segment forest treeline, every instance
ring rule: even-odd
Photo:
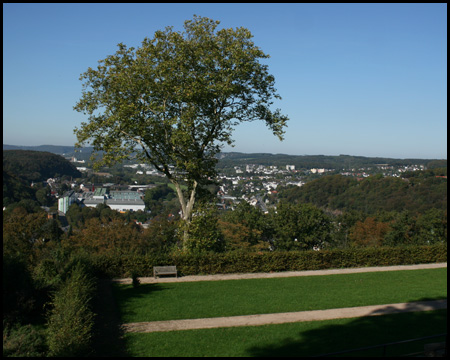
[[[47,152],[23,150],[7,150],[3,152],[3,171],[18,176],[23,179],[29,181],[44,181],[49,178],[58,177],[65,175],[75,178],[81,177],[81,173],[77,170],[75,166],[61,156]]]
[[[40,205],[45,206],[50,205],[50,190],[43,182],[50,178],[61,177],[72,178],[78,178],[82,176],[81,172],[77,170],[75,166],[61,156],[46,152],[26,150],[7,150],[3,152],[3,196],[2,201],[4,207],[24,200],[35,201]],[[34,187],[30,186],[34,182]]]
[[[278,196],[280,200],[285,200],[290,203],[311,203],[319,207],[345,211],[360,211],[369,214],[374,214],[379,211],[395,211],[399,212],[406,211],[416,214],[423,213],[431,209],[443,210],[447,208],[447,168],[437,168],[432,170],[409,172],[404,174],[402,178],[394,177],[372,176],[360,180],[355,178],[339,175],[330,175],[307,183],[301,187],[291,186],[279,190]]]
[[[254,153],[250,154],[235,152],[223,153],[219,155],[219,161],[217,165],[219,169],[236,166],[242,166],[248,164],[254,164],[267,166],[274,165],[283,168],[287,165],[295,165],[297,170],[304,169],[308,170],[312,168],[322,168],[339,170],[344,169],[367,167],[373,167],[380,164],[388,164],[391,166],[423,165],[428,169],[447,166],[447,160],[440,160],[436,159],[432,160],[422,159],[399,159],[375,157],[369,157],[346,155],[332,156],[334,155],[290,155],[282,154]]]

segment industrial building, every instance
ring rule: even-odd
[[[119,211],[136,211],[145,209],[145,205],[143,199],[142,201],[143,194],[139,192],[133,191],[111,191],[107,188],[97,188],[94,193],[90,192],[85,193],[82,202],[85,206],[91,207],[95,207],[99,204],[103,203],[109,206],[111,209]]]

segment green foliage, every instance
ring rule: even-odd
[[[180,275],[186,275],[269,272],[313,270],[357,267],[403,265],[413,264],[447,262],[447,244],[436,244],[419,246],[415,245],[398,247],[358,248],[335,249],[325,250],[256,252],[238,251],[219,253],[206,252],[200,253],[176,253],[169,255],[123,255],[119,257],[114,257],[107,255],[98,255],[92,256],[92,263],[97,273],[107,277],[118,278],[129,276],[132,271],[136,271],[141,277],[153,276],[153,266],[160,266],[170,264],[176,265]]]
[[[25,198],[11,204],[5,209],[4,214],[8,215],[12,213],[16,208],[23,208],[28,214],[35,213],[44,213],[44,211],[40,206],[40,205],[37,201],[33,199],[29,199]]]
[[[92,218],[86,222],[82,230],[74,232],[72,236],[68,239],[68,243],[75,248],[95,253],[109,253],[119,255],[123,253],[141,253],[146,251],[145,241],[140,227],[133,221],[129,222],[124,219],[119,218],[115,219],[104,219]]]
[[[144,200],[145,205],[147,210],[151,210],[152,214],[157,214],[162,213],[165,209],[165,203],[169,202],[176,197],[176,193],[171,187],[164,184],[163,185],[159,185],[154,188],[146,190]]]
[[[279,192],[279,199],[285,199],[289,202],[308,202],[313,203],[317,206],[325,207],[330,205],[332,203],[339,205],[340,201],[338,200],[341,194],[343,194],[351,187],[355,186],[359,183],[355,178],[338,175],[329,175],[307,183],[301,187],[294,186],[288,187]],[[338,205],[334,208],[340,208]]]
[[[28,199],[35,200],[36,198],[35,193],[27,181],[23,180],[20,176],[13,174],[3,168],[3,206],[5,207],[18,201]]]
[[[36,191],[36,198],[39,203],[43,206],[50,206],[52,203],[51,194],[51,190],[49,186],[47,186],[42,188],[41,188]]]
[[[148,253],[157,253],[162,254],[170,252],[180,240],[178,237],[179,227],[179,222],[170,218],[164,212],[162,215],[158,215],[150,221],[148,228],[143,231],[142,236],[143,252]]]
[[[340,175],[330,175],[307,183],[301,187],[292,187],[280,190],[279,197],[290,202],[302,203],[311,202],[316,206],[347,211],[351,210],[362,211],[368,214],[374,214],[380,211],[408,211],[414,214],[423,213],[432,208],[443,210],[447,208],[447,178],[437,177],[433,171],[424,172],[418,171],[408,175],[407,180],[393,177],[369,177],[360,181]]]
[[[416,243],[422,244],[426,244],[447,243],[447,210],[430,209],[419,216],[415,224],[417,231],[415,235]]]
[[[138,277],[138,273],[136,271],[132,271],[131,276],[132,280],[132,284],[134,288],[138,287],[140,283],[140,281]]]
[[[50,241],[54,242],[58,242],[63,234],[64,234],[64,232],[60,227],[59,221],[58,221],[54,219],[49,219],[42,227],[43,234],[44,238],[44,242]]]
[[[7,324],[22,323],[26,321],[36,306],[35,294],[35,290],[32,277],[25,261],[19,257],[5,254],[3,255],[2,274],[2,289],[3,311],[3,322]]]
[[[299,249],[311,249],[314,247],[323,247],[330,241],[331,219],[321,210],[310,204],[293,204],[286,202],[280,202],[277,207],[276,211],[272,212],[271,217],[272,224],[274,231],[274,236],[273,243],[276,249],[284,250]]]
[[[89,354],[90,350],[90,342],[92,335],[92,330],[94,323],[94,313],[92,312],[90,303],[95,289],[95,282],[87,273],[83,265],[79,263],[73,267],[69,277],[54,294],[51,302],[52,308],[49,315],[48,324],[48,343],[50,356],[81,356]]]
[[[61,244],[58,244],[49,250],[45,255],[41,256],[40,261],[34,266],[32,274],[37,287],[41,288],[54,290],[67,280],[73,268],[78,264],[82,264],[86,272],[92,267],[90,266],[89,257],[82,252],[77,252],[72,249],[61,246]]]
[[[218,224],[218,218],[216,209],[212,206],[204,204],[196,207],[197,211],[189,225],[187,231],[189,235],[188,239],[184,245],[185,249],[190,252],[207,252],[211,251],[216,252],[222,252],[225,248],[225,244],[223,240],[223,237]]]
[[[29,325],[16,325],[12,327],[7,326],[3,331],[3,357],[42,357],[46,356],[48,349],[46,344],[45,329],[27,324]]]
[[[206,174],[211,175],[211,165],[215,162],[211,156],[218,152],[214,140],[231,143],[231,129],[234,124],[233,119],[244,120],[263,119],[277,136],[281,137],[287,118],[267,109],[272,97],[279,98],[274,89],[274,77],[267,72],[267,66],[260,64],[258,59],[269,57],[251,42],[252,34],[246,28],[215,30],[219,22],[195,16],[193,20],[185,21],[183,33],[174,32],[170,26],[164,31],[157,31],[153,39],[145,38],[140,49],[128,48],[123,44],[118,44],[119,50],[113,55],[101,60],[97,70],[89,68],[79,79],[85,80],[83,96],[74,108],[89,115],[89,123],[83,123],[81,128],[75,130],[80,144],[93,137],[95,150],[105,150],[103,162],[127,158],[129,154],[135,151],[135,144],[143,149],[145,158],[163,172],[168,173],[167,164],[176,165],[177,169],[186,171],[189,179],[198,179]],[[98,115],[95,110],[104,107],[108,110]],[[235,101],[232,107],[229,100]]]
[[[81,177],[81,173],[77,170],[75,166],[61,156],[47,152],[24,150],[8,150],[3,152],[3,170],[15,175],[30,182],[33,181],[43,181],[49,179],[47,178],[59,177],[64,175],[76,177]]]
[[[40,248],[44,246],[45,228],[44,227],[48,220],[45,212],[43,211],[36,213],[29,213],[22,207],[19,206],[4,214],[3,223],[3,255],[19,256],[27,262],[31,263],[35,262]]]
[[[94,167],[111,164],[133,157],[149,163],[166,176],[175,187],[181,207],[182,217],[188,228],[192,218],[197,189],[210,184],[216,173],[217,155],[224,144],[232,145],[232,132],[237,124],[246,121],[261,120],[281,141],[288,117],[281,114],[279,109],[271,110],[273,99],[281,99],[274,88],[275,78],[268,73],[268,67],[258,61],[270,57],[251,42],[252,34],[246,28],[215,30],[220,22],[194,15],[193,20],[184,21],[184,32],[174,32],[171,26],[162,31],[156,31],[153,39],[145,38],[140,48],[129,48],[120,42],[116,53],[100,61],[96,70],[89,68],[79,79],[84,81],[82,97],[73,109],[88,115],[88,122],[84,122],[74,130],[78,140],[77,147],[91,141],[94,147],[93,160],[97,152],[103,151],[103,158],[95,162]],[[186,227],[182,241],[187,241],[188,231]],[[182,184],[188,187],[187,193],[182,191]]]
[[[225,237],[227,250],[246,249],[244,248],[251,249],[267,247],[263,245],[263,242],[267,242],[272,236],[272,232],[265,216],[258,208],[252,206],[245,201],[239,203],[233,211],[226,212],[222,217],[222,221],[221,225],[222,231]]]
[[[111,209],[108,205],[100,203],[95,208],[89,207],[81,207],[76,203],[72,203],[66,213],[66,217],[69,224],[74,228],[79,229],[83,229],[88,221],[92,219],[96,219],[108,222],[113,220],[124,219],[124,217],[118,212]]]

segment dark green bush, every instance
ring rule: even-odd
[[[116,278],[129,277],[134,270],[140,277],[153,276],[153,266],[170,265],[176,265],[180,275],[273,272],[311,270],[376,266],[404,265],[411,264],[447,262],[447,247],[444,243],[439,245],[396,247],[366,248],[355,248],[312,251],[289,251],[257,252],[253,253],[241,251],[222,253],[184,254],[157,256],[148,256],[124,255],[114,258],[104,255],[99,255],[92,258],[96,268],[96,272]]]
[[[3,312],[3,320],[10,324],[18,322],[25,322],[36,307],[35,289],[31,275],[24,260],[20,259],[19,257],[6,255],[7,256],[3,256],[2,276],[3,282],[2,286]]]
[[[91,302],[95,289],[95,281],[89,276],[85,266],[81,262],[74,265],[69,276],[54,294],[51,302],[52,308],[49,315],[47,337],[50,356],[84,356],[90,353],[90,344],[94,322],[94,315],[91,309]]]
[[[46,345],[45,334],[45,330],[28,324],[23,326],[17,325],[11,328],[8,327],[4,328],[3,335],[3,357],[45,357],[48,350]]]
[[[374,266],[385,266],[443,262],[447,261],[447,245],[442,245],[428,246],[392,247],[374,248],[358,248],[312,251],[297,251],[253,253],[233,252],[219,254],[197,255],[185,255],[172,258],[175,263],[181,274],[187,275],[204,274],[235,273],[273,272],[290,271],[312,270]]]
[[[135,288],[139,286],[140,284],[140,280],[138,276],[138,273],[134,271],[131,273],[132,283],[133,287]]]

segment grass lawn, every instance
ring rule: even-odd
[[[447,298],[447,268],[395,271],[351,274],[340,274],[321,276],[263,279],[212,281],[177,283],[143,284],[136,288],[129,285],[113,284],[113,292],[119,306],[122,323],[165,320],[187,319],[300,311],[395,303]]]
[[[317,355],[326,353],[334,352],[433,335],[447,332],[447,310],[409,313],[358,318],[259,326],[177,331],[154,333],[129,333],[124,336],[129,356],[142,357],[146,356],[155,357],[258,357],[287,356],[296,357]],[[423,343],[442,342],[441,338],[428,340],[417,343],[398,345],[387,348],[386,356],[393,356],[423,351]],[[341,355],[346,357],[353,356],[361,357],[382,355],[382,348],[364,352]]]

